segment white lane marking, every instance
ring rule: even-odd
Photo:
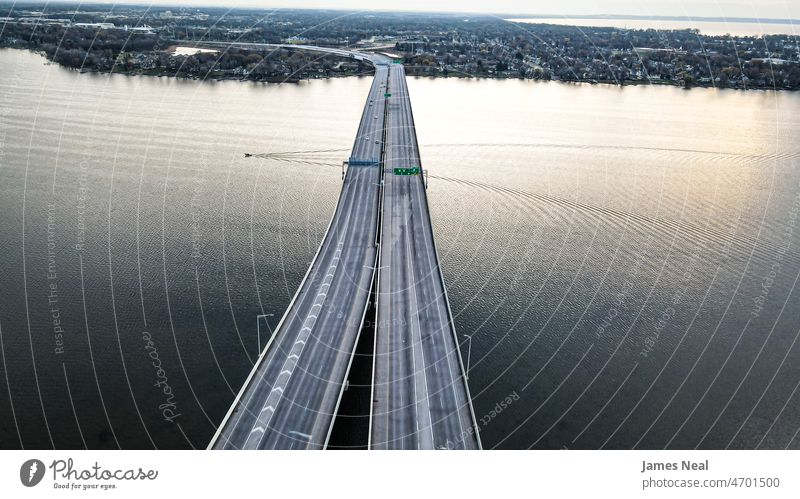
[[[265,428],[260,426],[256,426],[258,427],[253,428],[251,432],[251,434],[254,433],[259,432],[263,434],[265,432]]]
[[[290,435],[295,435],[306,439],[310,441],[312,437],[310,434],[305,433],[294,430],[292,430],[287,433]]]
[[[417,294],[417,284],[415,274],[414,255],[411,243],[413,232],[406,230],[406,253],[408,257],[408,269],[410,273],[410,286],[412,292],[409,297],[413,299],[410,308],[414,313],[414,318],[411,322],[412,345],[411,345],[414,362],[415,407],[418,415],[417,420],[418,433],[423,436],[419,429],[420,421],[423,425],[423,429],[428,429],[424,436],[427,446],[423,444],[420,448],[434,448],[434,436],[431,411],[430,410],[430,396],[428,388],[427,371],[428,366],[425,357],[419,312],[419,302]],[[418,347],[422,363],[420,377],[416,367],[416,351]],[[417,385],[420,380],[422,389],[419,395]],[[413,325],[416,321],[416,331]]]

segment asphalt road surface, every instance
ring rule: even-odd
[[[370,429],[370,449],[480,449],[480,442],[448,302],[435,247],[423,177],[419,175],[394,175],[394,168],[421,167],[414,123],[403,66],[391,64],[390,68],[387,116],[387,141],[385,155],[382,237],[378,274],[377,325],[374,364],[372,409]]]
[[[320,449],[326,446],[353,356],[366,309],[374,276],[378,250],[376,243],[381,169],[378,165],[354,166],[350,165],[347,170],[338,204],[327,233],[304,280],[272,338],[262,353],[208,448],[224,449]],[[381,158],[383,143],[385,88],[389,71],[387,65],[377,65],[375,77],[365,106],[351,158],[361,161]]]

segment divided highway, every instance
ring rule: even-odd
[[[384,56],[326,48],[293,46],[302,49],[333,53],[371,62],[377,68],[361,120],[337,207],[320,247],[292,302],[210,443],[209,449],[324,449],[327,445],[373,291],[377,289],[375,342],[369,436],[369,449],[481,449],[480,441],[434,239],[413,119],[403,65],[393,64]]]
[[[390,67],[384,178],[383,217],[378,277],[376,335],[373,377],[373,394],[370,433],[370,449],[480,449],[480,442],[450,309],[436,251],[413,118],[403,66],[394,64]]]
[[[389,72],[387,65],[376,65],[376,73],[363,114],[336,210],[316,256],[292,302],[208,447],[218,449],[320,449],[326,446],[345,384],[367,308],[379,249],[376,243],[381,172],[379,166],[382,155],[385,102],[384,94]],[[377,56],[366,56],[375,63]]]

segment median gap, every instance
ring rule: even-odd
[[[348,378],[349,387],[344,392],[334,422],[327,448],[337,450],[353,449],[358,450],[365,450],[368,446],[368,440],[372,387],[373,352],[375,337],[375,298],[376,284],[374,283],[370,295],[370,301],[353,359]]]

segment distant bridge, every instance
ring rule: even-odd
[[[294,298],[208,446],[215,449],[323,449],[327,446],[372,296],[376,297],[375,342],[369,436],[370,449],[481,449],[481,444],[434,239],[404,68],[381,55],[290,44],[288,48],[325,52],[370,62],[375,66],[375,75],[361,119],[337,206],[320,246]],[[285,46],[257,44],[277,48]]]

